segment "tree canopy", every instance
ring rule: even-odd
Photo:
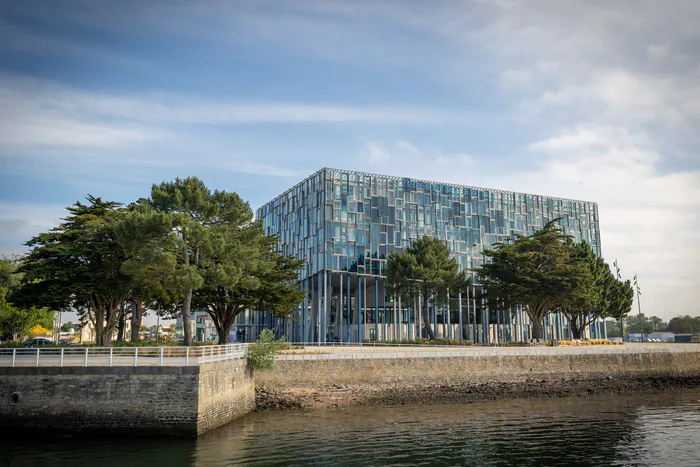
[[[68,208],[68,216],[56,227],[31,239],[27,244],[31,251],[19,262],[0,261],[0,319],[14,336],[18,315],[23,327],[41,324],[37,319],[27,320],[29,315],[46,307],[74,310],[94,324],[97,345],[109,345],[116,329],[121,339],[128,314],[132,316],[132,340],[139,339],[139,326],[144,306],[156,307],[164,313],[182,316],[186,345],[192,345],[191,314],[193,307],[210,313],[218,330],[220,342],[225,343],[236,316],[246,309],[266,310],[275,316],[288,317],[304,296],[295,283],[303,262],[284,256],[277,250],[278,238],[263,235],[261,223],[254,221],[251,207],[235,193],[208,189],[201,180],[192,177],[153,185],[150,198],[139,200],[125,207],[119,203],[88,195],[86,204],[79,202]],[[25,302],[31,306],[20,315],[17,307],[10,307],[6,299],[12,284],[15,303]]]
[[[125,212],[119,203],[88,196],[86,205],[79,202],[67,209],[69,214],[58,227],[32,238],[27,244],[31,249],[28,255],[23,258],[19,269],[24,275],[21,286],[17,292],[18,299],[34,305],[59,309],[74,309],[94,323],[97,345],[107,345],[111,342],[112,334],[123,312],[122,301],[130,295],[131,277],[121,271],[126,257],[117,240],[116,229]]]
[[[542,325],[544,317],[561,307],[569,303],[578,283],[589,280],[580,265],[571,261],[572,250],[571,245],[572,239],[557,226],[557,220],[553,220],[530,236],[517,236],[509,243],[499,243],[483,252],[489,258],[482,267],[477,269],[479,280],[484,285],[489,306],[494,309],[508,309],[520,305],[531,319],[533,326],[533,338],[540,340],[543,336],[543,329]]]
[[[422,305],[422,314],[424,327],[430,339],[435,339],[436,335],[429,320],[428,309],[429,300],[433,305],[446,302],[448,296],[448,292],[457,293],[465,290],[470,281],[465,271],[459,271],[459,264],[451,255],[447,245],[438,239],[425,236],[415,241],[406,251],[398,253],[394,252],[389,255],[387,269],[387,290],[390,295],[398,296],[410,303],[420,301]]]
[[[543,337],[542,321],[547,315],[555,311],[561,311],[567,316],[573,337],[580,338],[586,327],[596,319],[610,317],[620,319],[628,314],[631,308],[633,291],[629,281],[624,282],[614,276],[608,264],[596,254],[587,242],[576,243],[557,226],[557,218],[529,236],[517,236],[510,242],[497,244],[484,254],[490,259],[478,270],[481,282],[485,287],[489,306],[500,310],[520,306],[527,312],[533,324],[533,338],[538,339]]]
[[[585,242],[572,244],[571,261],[576,267],[580,268],[579,279],[571,293],[570,300],[561,309],[569,320],[571,332],[574,338],[580,339],[586,327],[597,319],[610,317],[620,319],[630,312],[632,304],[633,291],[629,282],[623,282],[615,278],[609,265],[601,258],[597,256],[589,244]]]

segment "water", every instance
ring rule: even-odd
[[[435,466],[473,465],[478,466],[534,465],[591,466],[700,466],[700,390],[672,393],[653,393],[544,400],[523,400],[453,405],[356,408],[339,410],[253,414],[195,440],[154,439],[143,438],[127,439],[38,438],[21,441],[0,440],[0,467],[47,466],[200,466],[375,465],[412,466],[416,465]]]

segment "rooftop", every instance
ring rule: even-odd
[[[298,187],[322,172],[327,171],[349,174],[353,173],[367,176],[383,178],[383,179],[400,181],[409,180],[426,184],[455,187],[462,189],[466,189],[482,191],[486,191],[511,195],[517,194],[570,202],[589,203],[597,206],[596,202],[591,201],[535,194],[530,193],[480,187],[428,180],[409,177],[393,176],[360,171],[324,167],[310,175],[276,197],[261,206],[261,208],[285,196]]]

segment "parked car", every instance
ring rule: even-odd
[[[38,347],[47,345],[51,345],[54,343],[52,339],[43,337],[40,337],[36,338],[31,338],[26,341],[25,342],[25,346],[28,347]]]
[[[59,344],[65,345],[70,344],[72,343],[71,339],[65,338],[63,338],[59,340]]]

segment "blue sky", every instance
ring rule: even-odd
[[[700,3],[694,0],[653,1],[497,0],[449,1],[148,1],[0,1],[0,254],[19,253],[25,240],[58,222],[64,207],[91,194],[126,202],[148,194],[152,183],[196,174],[212,187],[238,192],[256,208],[323,165],[599,201],[603,252],[610,262],[617,257],[625,275],[639,274],[643,292],[642,311],[668,318],[680,313],[700,314],[700,133]]]

